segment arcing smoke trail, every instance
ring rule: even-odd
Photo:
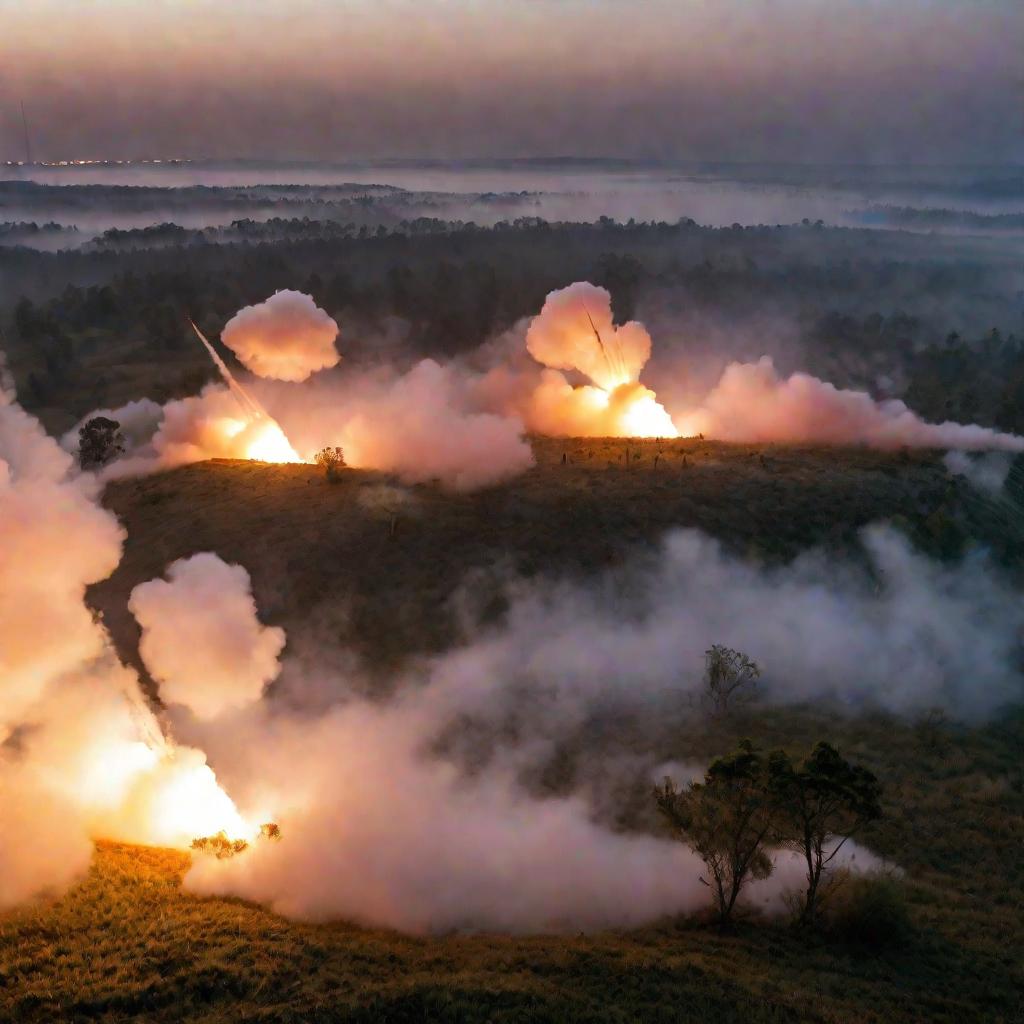
[[[211,357],[222,378],[243,409],[250,421],[260,419],[270,419],[269,415],[259,402],[240,384],[193,320],[188,321]]]

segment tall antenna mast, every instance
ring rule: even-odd
[[[24,102],[21,100],[21,111],[22,117],[26,160],[26,164],[29,165],[33,164],[30,138],[28,125]]]

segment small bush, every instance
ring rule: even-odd
[[[903,889],[900,883],[889,874],[876,873],[863,875],[847,874],[834,888],[828,901],[825,916],[826,929],[838,938],[851,943],[875,947],[899,945],[908,939],[911,927]]]
[[[945,713],[941,708],[933,707],[924,712],[915,722],[914,730],[917,741],[922,750],[928,753],[941,753],[948,747],[949,737],[949,722]]]
[[[320,450],[316,456],[316,463],[324,468],[327,480],[332,483],[340,480],[342,475],[341,471],[346,467],[343,449],[337,446],[329,446]]]
[[[248,850],[250,843],[244,839],[230,839],[223,830],[213,835],[195,838],[191,844],[191,849],[214,856],[218,859],[229,859]],[[281,837],[280,826],[275,822],[261,824],[257,839],[262,840],[278,841]]]
[[[211,836],[195,838],[191,844],[191,849],[215,856],[219,860],[228,859],[246,850],[249,844],[245,839],[239,839],[233,840],[229,839],[223,830]]]
[[[102,416],[90,418],[79,430],[79,463],[82,470],[97,469],[125,452],[125,444],[119,422]]]

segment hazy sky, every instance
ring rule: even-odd
[[[0,159],[23,156],[19,99],[28,107],[36,156],[43,158],[214,157],[323,158],[569,155],[752,160],[978,162],[1024,160],[1024,0],[278,0],[0,0]]]

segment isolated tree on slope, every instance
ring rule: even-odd
[[[125,451],[124,438],[120,431],[120,422],[102,416],[90,418],[79,430],[79,464],[82,469],[97,468],[106,464]]]
[[[756,681],[760,675],[760,667],[746,655],[723,645],[716,644],[705,652],[704,695],[716,715],[726,714],[732,705],[751,701],[757,696]]]
[[[677,790],[669,778],[655,792],[658,808],[678,838],[692,847],[705,863],[710,879],[700,879],[712,888],[720,924],[728,924],[743,886],[750,878],[765,879],[772,873],[772,862],[764,846],[771,829],[771,799],[768,792],[765,759],[745,740],[734,753],[714,761],[707,770],[703,782],[691,782],[685,789]]]
[[[807,869],[807,884],[799,923],[809,926],[815,922],[819,906],[822,880],[832,862],[848,839],[881,815],[880,799],[881,787],[876,777],[866,769],[850,764],[829,744],[820,741],[799,767],[794,766],[785,752],[771,754],[768,771],[771,796],[776,808],[772,840],[803,855]]]

